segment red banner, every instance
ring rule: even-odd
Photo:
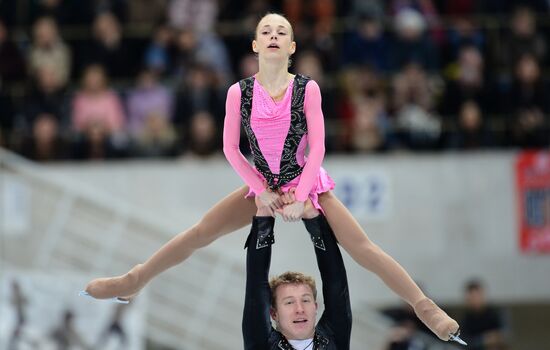
[[[517,192],[519,221],[519,240],[521,251],[529,253],[550,253],[550,152],[544,152],[527,152],[519,154],[516,163]]]

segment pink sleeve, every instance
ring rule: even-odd
[[[296,189],[295,196],[298,201],[306,201],[311,190],[316,180],[324,157],[325,151],[324,138],[325,140],[324,119],[321,106],[321,95],[319,85],[311,79],[306,86],[304,102],[304,111],[306,118],[308,130],[308,137],[309,153],[308,158],[301,175],[299,183]]]
[[[223,150],[227,159],[233,168],[248,186],[257,194],[263,193],[266,189],[261,178],[256,174],[250,164],[240,151],[239,147],[241,123],[240,102],[241,104],[241,92],[238,82],[229,88],[226,101],[226,113],[224,122],[223,139]]]

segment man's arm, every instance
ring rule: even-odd
[[[246,276],[246,288],[245,303],[243,315],[242,328],[245,350],[263,350],[268,349],[268,340],[272,330],[270,317],[271,291],[269,285],[268,278],[271,259],[271,246],[274,242],[273,228],[274,224],[274,217],[268,216],[256,216],[253,218],[251,231],[245,245],[247,249]]]
[[[326,219],[323,215],[318,215],[316,218],[303,220],[314,244],[318,267],[322,278],[323,294],[325,309],[319,322],[319,326],[327,327],[334,336],[338,350],[344,350],[349,349],[351,333],[352,319],[350,300],[346,272],[344,264],[335,236]]]

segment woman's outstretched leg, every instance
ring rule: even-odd
[[[457,323],[429,299],[425,295],[400,264],[369,239],[359,224],[344,205],[340,202],[332,192],[328,192],[319,195],[319,203],[323,209],[327,219],[339,242],[355,261],[365,268],[379,276],[387,286],[413,307],[418,317],[439,337],[444,340],[448,340],[451,333],[455,333],[459,328]]]
[[[86,287],[86,291],[93,297],[100,299],[119,297],[129,297],[137,293],[153,278],[167,269],[180,263],[186,259],[196,250],[209,244],[221,236],[239,229],[249,224],[256,210],[253,198],[244,198],[248,191],[248,186],[240,188],[227,196],[210,209],[200,221],[189,229],[178,234],[152,255],[145,263],[137,265],[127,273],[120,276],[108,278],[99,278],[91,281]]]

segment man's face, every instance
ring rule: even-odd
[[[307,284],[285,284],[277,287],[276,294],[276,303],[275,308],[271,310],[271,316],[278,324],[279,331],[288,339],[297,340],[313,338],[316,319],[317,309],[317,304],[314,298],[312,290]]]

